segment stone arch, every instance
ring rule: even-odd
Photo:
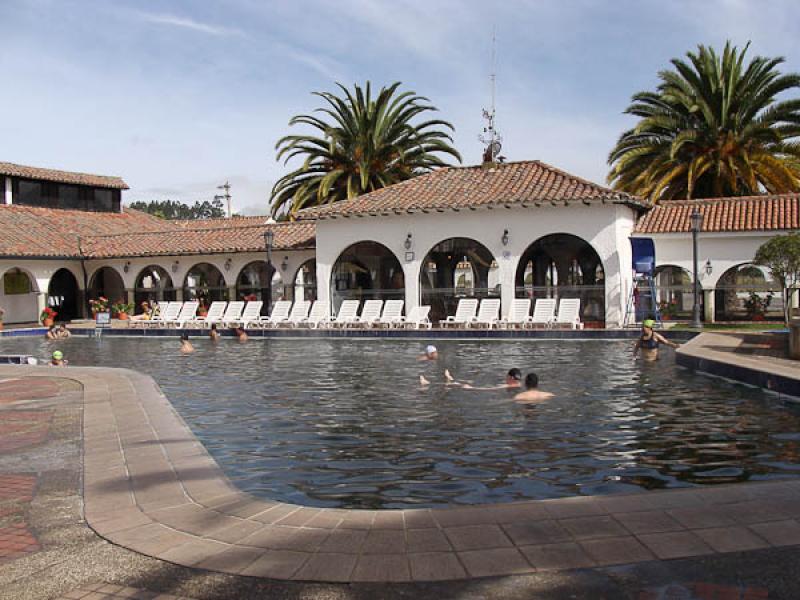
[[[316,270],[317,266],[315,257],[307,260],[302,264],[298,268],[293,279],[293,294],[294,300],[302,300],[315,301],[317,298],[317,281]]]
[[[349,246],[342,251],[333,265],[330,282],[331,307],[335,314],[344,299],[366,300],[371,299],[405,299],[405,281],[402,267],[396,255],[383,244],[373,241],[360,241]]]
[[[127,294],[122,275],[115,268],[108,266],[103,266],[94,271],[89,280],[89,288],[88,292],[89,298],[97,298],[101,296],[106,297],[112,303],[121,301],[127,303]]]
[[[145,267],[137,274],[134,285],[134,295],[135,309],[137,313],[141,312],[140,307],[141,303],[145,301],[152,302],[167,302],[176,300],[177,294],[171,276],[163,266],[152,264]]]
[[[780,284],[774,280],[768,268],[747,262],[732,266],[722,274],[716,284],[714,292],[714,305],[715,321],[728,321],[776,319],[783,319],[783,303]]]
[[[81,297],[80,288],[77,280],[72,272],[68,269],[64,268],[59,268],[50,279],[48,286],[46,305],[54,309],[58,314],[56,318],[62,321],[67,321],[79,318],[82,314]]]
[[[211,263],[205,262],[199,262],[189,268],[184,278],[183,285],[183,301],[198,300],[202,306],[207,306],[214,301],[228,301],[228,289],[225,278],[221,270]]]

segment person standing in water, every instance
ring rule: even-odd
[[[189,339],[189,333],[185,333],[181,335],[180,346],[180,353],[184,354],[194,353],[194,348]]]
[[[424,354],[420,355],[417,360],[420,361],[434,361],[439,358],[438,351],[436,347],[432,345],[427,345]]]
[[[538,376],[534,373],[529,373],[525,379],[525,386],[526,390],[515,395],[513,399],[517,402],[525,404],[542,402],[551,398],[554,396],[552,393],[539,390],[538,387]]]
[[[217,342],[220,338],[220,334],[217,328],[217,324],[213,323],[211,326],[209,333],[209,337],[213,342]]]
[[[642,357],[648,361],[655,361],[658,357],[658,349],[660,344],[664,344],[676,349],[679,345],[668,340],[658,333],[654,331],[655,321],[652,319],[645,319],[642,324],[642,332],[634,347],[634,356],[636,356],[641,349]]]

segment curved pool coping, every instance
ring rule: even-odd
[[[83,497],[86,522],[98,535],[119,546],[171,563],[232,574],[286,580],[340,582],[400,582],[450,580],[635,563],[800,544],[800,481],[780,481],[597,497],[578,497],[469,507],[373,511],[317,508],[260,500],[235,488],[150,377],[125,369],[71,367],[63,370],[26,366],[0,366],[0,376],[54,376],[79,382],[84,389],[83,457]]]

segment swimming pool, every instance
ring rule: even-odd
[[[436,341],[442,357],[436,364],[416,361],[424,342],[386,339],[254,339],[243,345],[227,338],[215,345],[204,339],[195,339],[196,353],[180,356],[176,339],[104,337],[52,342],[29,338],[0,338],[0,353],[30,353],[43,358],[60,348],[73,365],[127,366],[153,376],[184,419],[233,481],[242,489],[262,497],[306,505],[357,508],[400,508],[498,502],[800,476],[800,410],[764,392],[692,374],[675,366],[670,351],[655,365],[632,360],[630,342],[582,341]],[[443,369],[478,385],[497,385],[510,365],[540,374],[541,387],[556,394],[547,404],[519,406],[505,390],[471,391],[442,385]],[[434,382],[427,390],[417,384],[421,373]]]

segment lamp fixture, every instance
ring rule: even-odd
[[[691,227],[691,231],[699,233],[703,222],[703,215],[695,207],[690,215]]]
[[[129,272],[131,264],[131,261],[127,261],[124,263],[123,270],[126,274],[127,273]]]
[[[713,271],[713,267],[711,262],[708,258],[706,262],[704,268],[706,275],[711,275]]]
[[[501,241],[503,246],[507,246],[509,242],[509,231],[508,229],[504,229],[503,236],[502,234]]]
[[[404,242],[404,246],[406,250],[410,250],[412,246],[412,234],[408,233],[406,238]]]
[[[281,269],[282,271],[286,271],[288,267],[288,256],[284,256],[284,258],[281,264]]]
[[[232,260],[230,257],[225,260],[224,267],[225,270],[228,271],[231,269],[232,264]]]

